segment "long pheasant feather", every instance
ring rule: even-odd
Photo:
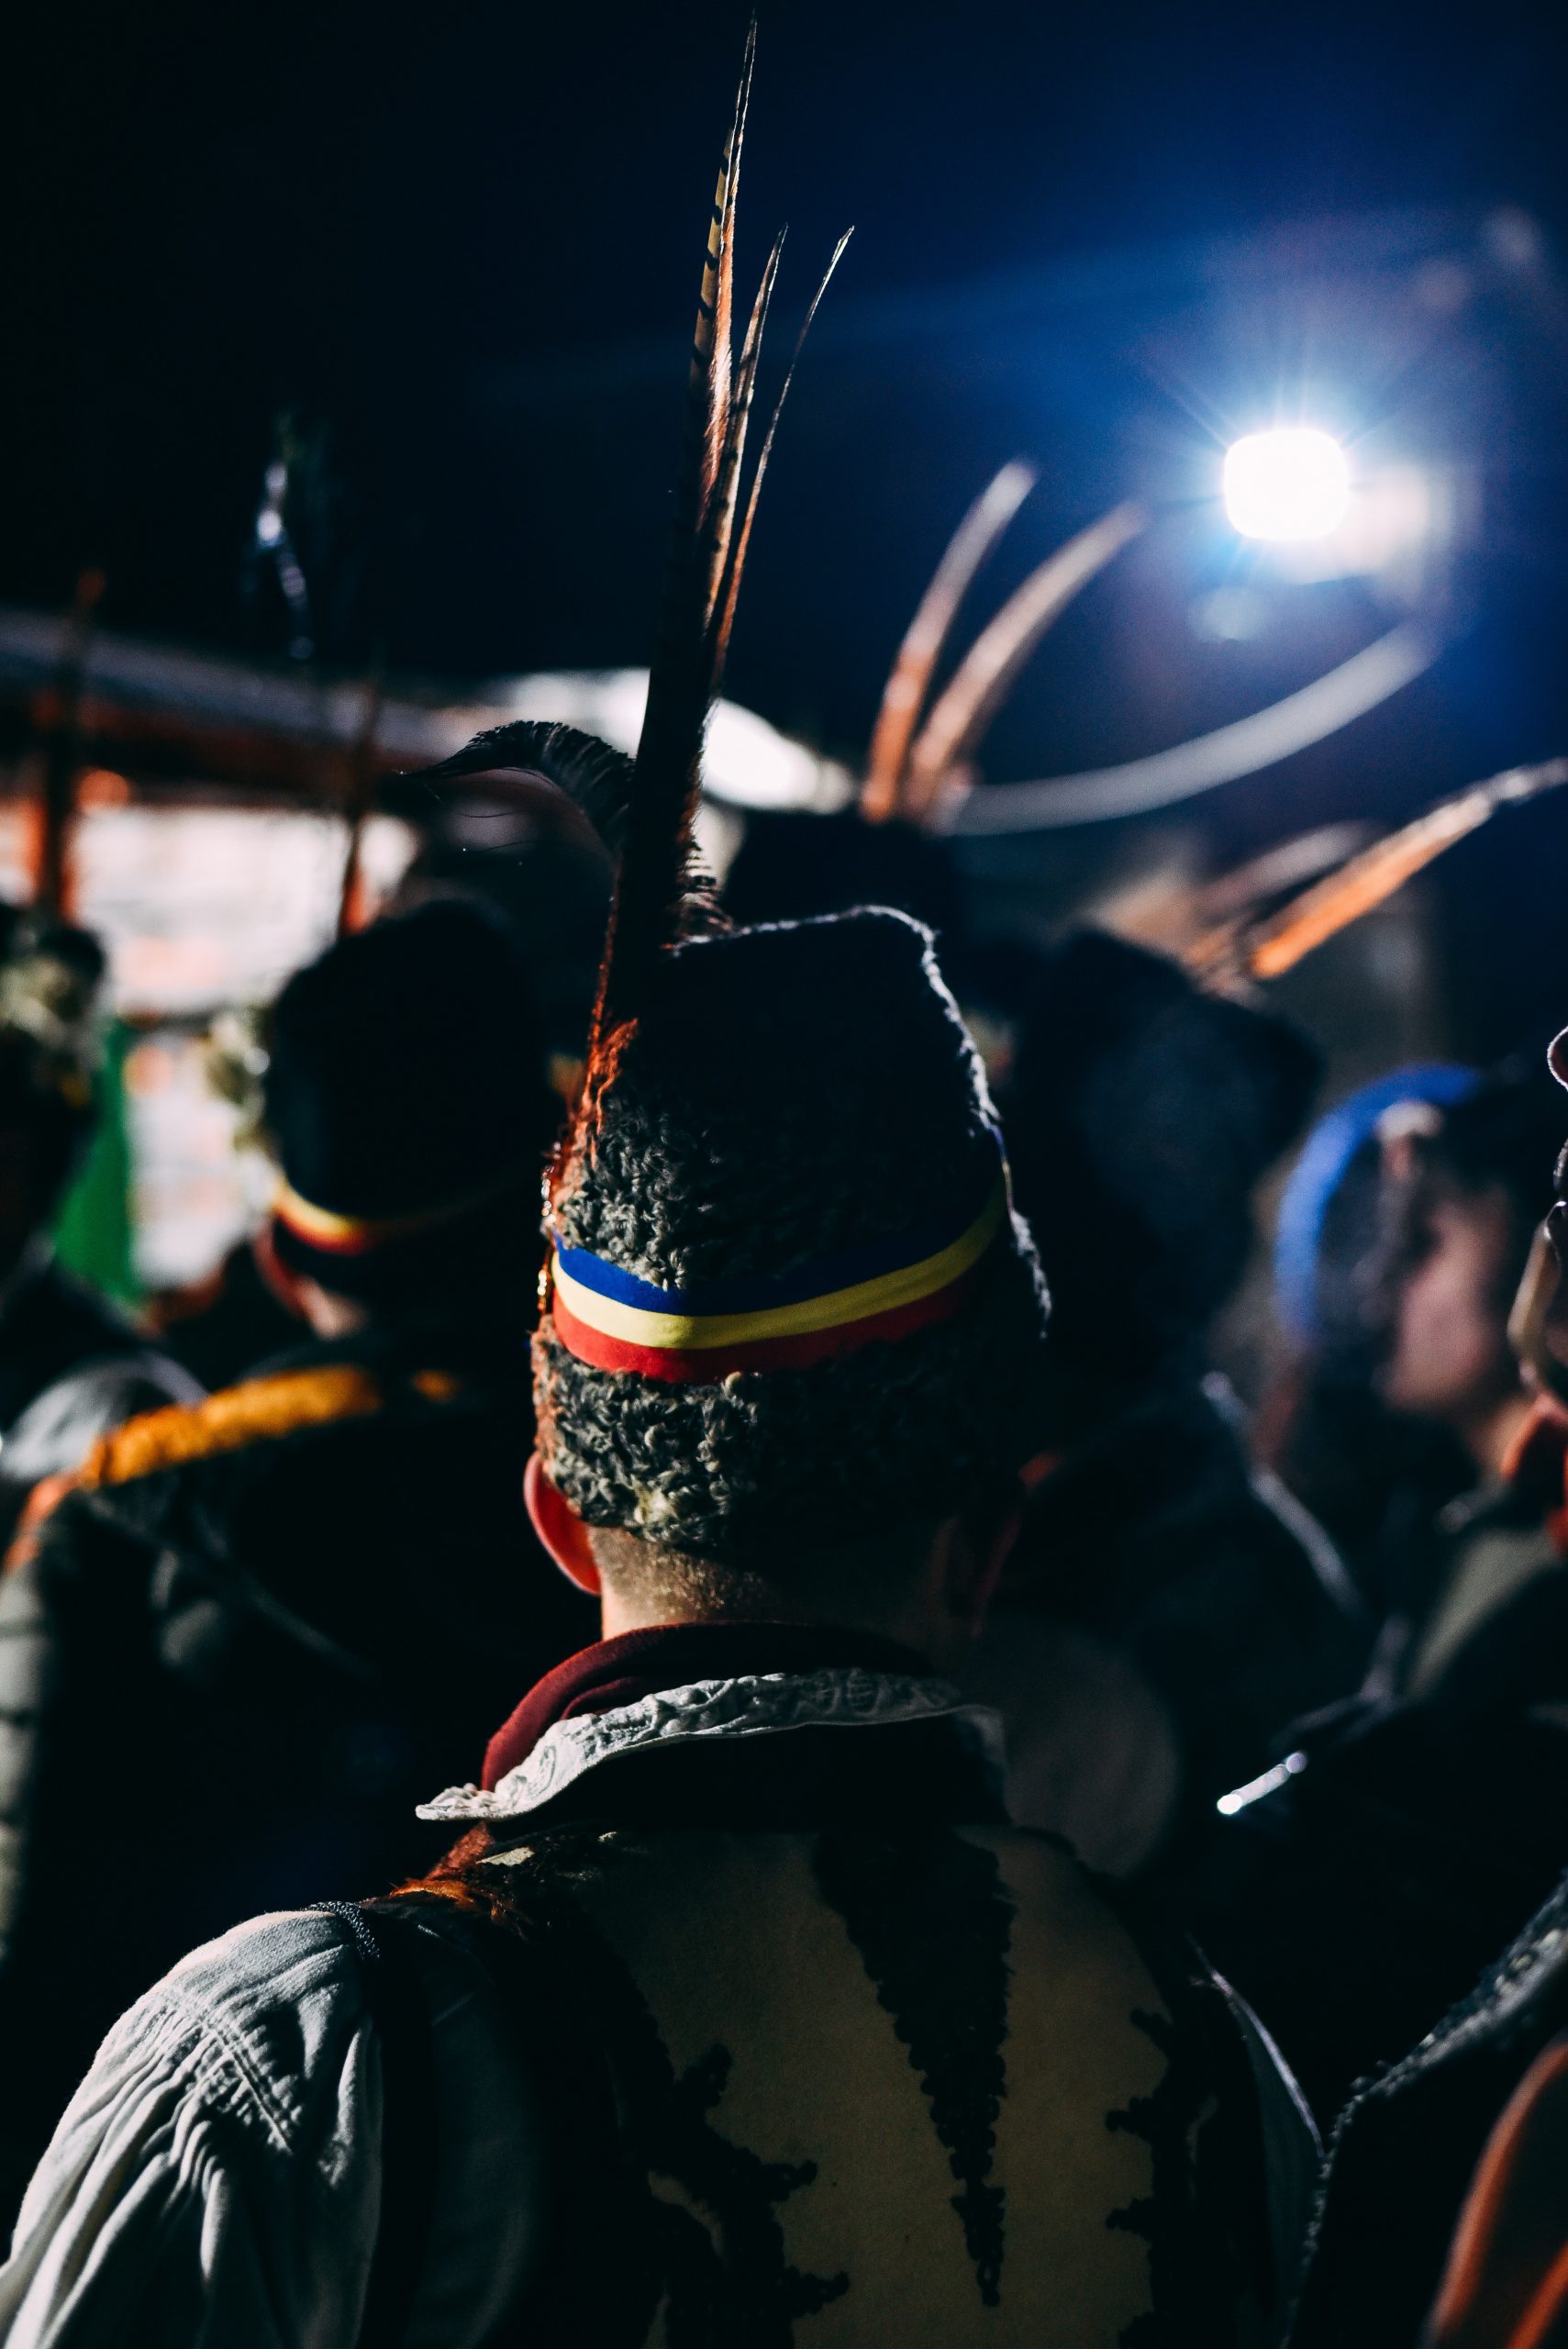
[[[873,822],[886,821],[898,812],[900,787],[910,745],[928,699],[931,680],[964,596],[983,563],[1039,478],[1034,469],[1015,460],[1002,468],[965,515],[944,552],[901,643],[885,686],[873,735],[860,805],[862,816]]]
[[[743,534],[736,535],[735,521],[749,423],[754,398],[758,364],[784,239],[782,229],[774,241],[751,310],[734,381],[716,492],[719,515],[718,565],[711,583],[708,610],[712,692],[717,694],[738,584],[744,560]]]
[[[660,951],[680,928],[682,903],[693,880],[692,824],[699,785],[703,737],[712,694],[710,626],[728,557],[733,510],[723,512],[720,490],[729,425],[735,196],[755,50],[755,24],[749,33],[734,117],[722,153],[706,245],[688,394],[686,451],[677,492],[662,620],[636,760],[630,807],[589,1041],[590,1079],[612,1029],[632,1017]]]
[[[1032,573],[981,633],[931,710],[910,751],[904,797],[904,811],[917,822],[927,817],[946,778],[973,753],[1025,662],[1063,608],[1147,525],[1148,516],[1138,504],[1128,501],[1074,537]]]
[[[741,576],[750,545],[762,484],[771,458],[779,424],[803,349],[821,301],[852,234],[852,229],[840,235],[804,318],[762,443],[718,613],[713,646],[714,686],[716,692],[726,659]]]
[[[1568,783],[1568,758],[1558,758],[1532,767],[1512,769],[1449,797],[1403,827],[1349,859],[1340,870],[1311,885],[1241,941],[1239,967],[1256,979],[1278,978],[1338,932],[1382,905],[1406,883],[1502,809]]]
[[[693,354],[692,387],[704,410],[699,496],[707,542],[707,606],[710,618],[727,556],[733,512],[733,489],[726,495],[727,457],[733,442],[733,334],[734,228],[744,135],[755,58],[756,19],[749,28],[733,123],[722,154],[710,223]]]

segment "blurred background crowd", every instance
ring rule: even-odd
[[[1568,193],[1533,12],[1496,12],[1478,48],[1390,6],[1270,21],[1224,4],[1190,17],[797,6],[769,24],[753,219],[785,171],[801,245],[857,227],[780,445],[707,765],[702,842],[740,920],[893,904],[924,919],[983,1055],[1053,1297],[1051,1389],[1025,1529],[971,1676],[1008,1721],[1012,1807],[1118,1879],[1170,1893],[1275,2033],[1325,2124],[1369,2070],[1404,2055],[1530,1921],[1568,1861],[1568,1501],[1527,1272],[1568,1127],[1546,1047],[1568,1019],[1568,695],[1563,661]],[[252,1845],[135,1933],[51,2061],[10,2155],[18,2171],[108,2013],[201,1932],[335,1876],[396,1870],[408,1803],[455,1775],[523,1676],[589,1636],[567,1595],[498,1572],[528,1540],[509,1471],[527,1453],[528,1219],[495,1171],[541,1152],[579,1065],[612,875],[592,830],[545,785],[495,770],[424,776],[484,726],[543,716],[636,743],[684,325],[691,155],[732,61],[725,13],[228,9],[69,4],[17,23],[11,173],[0,575],[0,1494],[15,1575],[39,1542],[79,1538],[83,1606],[105,1548],[150,1556],[168,1708],[223,1700],[258,1784]],[[112,1432],[137,1413],[280,1376],[415,1374],[452,1382],[355,1439],[399,1454],[401,1483],[306,1450],[219,1489],[142,1475]],[[278,1554],[280,1536],[404,1557],[410,1586],[458,1484],[484,1497],[444,1583],[484,1591],[484,1642],[417,1611],[366,1647],[360,1592]],[[81,1804],[79,1781],[37,1796],[30,1749],[0,1840],[0,1921],[16,1968],[84,1965],[35,1929],[49,1807]],[[309,1203],[384,1221],[429,1186],[469,1203],[455,1227],[355,1256]],[[215,1555],[270,1577],[264,1659],[212,1620]],[[340,1437],[359,1390],[339,1386],[306,1419]],[[287,1649],[297,1698],[257,1693]]]

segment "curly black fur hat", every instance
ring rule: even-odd
[[[895,911],[867,911],[691,940],[669,953],[555,1184],[553,1214],[561,1241],[662,1287],[789,1270],[949,1219],[996,1176],[995,1117],[976,1053],[935,963],[929,931]],[[535,1339],[535,1381],[543,1466],[582,1518],[726,1564],[951,1514],[1038,1449],[1047,1297],[1028,1229],[1010,1211],[955,1317],[808,1367],[733,1371],[716,1382],[682,1385],[588,1364],[565,1348],[548,1312]]]

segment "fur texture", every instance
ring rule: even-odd
[[[591,1127],[579,1138],[562,1171],[554,1209],[563,1238],[660,1285],[794,1267],[925,1223],[980,1197],[995,1162],[994,1116],[974,1051],[933,961],[929,933],[897,914],[865,913],[694,941],[669,958]],[[1031,1241],[1016,1218],[985,1261],[977,1291],[953,1321],[803,1371],[734,1374],[720,1384],[677,1387],[589,1367],[564,1352],[547,1319],[535,1341],[536,1395],[546,1469],[582,1517],[717,1560],[768,1559],[812,1538],[846,1540],[889,1523],[940,1520],[1021,1464],[1037,1444],[1046,1300]]]

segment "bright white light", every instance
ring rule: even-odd
[[[1223,479],[1225,503],[1231,526],[1243,537],[1274,541],[1299,541],[1329,536],[1344,521],[1350,498],[1350,470],[1343,449],[1327,433],[1313,428],[1273,429],[1246,436],[1231,445],[1225,458]]]

